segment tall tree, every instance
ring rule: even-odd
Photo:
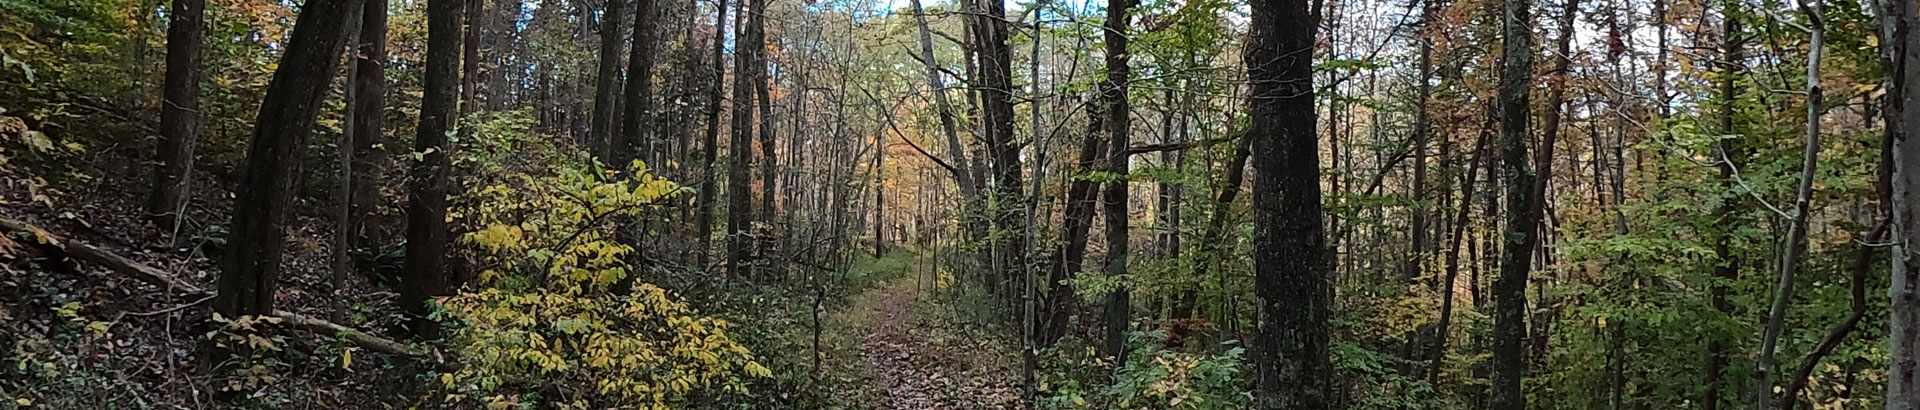
[[[1571,69],[1572,40],[1575,35],[1575,21],[1578,13],[1579,0],[1563,0],[1561,12],[1557,19],[1558,37],[1555,42],[1552,70],[1549,75],[1541,127],[1542,136],[1533,153],[1533,160],[1537,175],[1531,186],[1530,200],[1526,212],[1543,218],[1548,204],[1547,192],[1551,181],[1555,150],[1560,133],[1563,109],[1566,105],[1565,88]],[[1531,339],[1534,345],[1530,351],[1537,362],[1545,357],[1554,313],[1553,309],[1541,309],[1533,319],[1533,331],[1538,333]],[[1545,235],[1536,234],[1532,236],[1537,248],[1543,248],[1546,240]],[[1541,252],[1543,258],[1550,257],[1551,251]]]
[[[161,132],[151,188],[145,211],[160,225],[174,230],[190,191],[192,166],[199,125],[199,71],[205,35],[205,0],[174,0],[169,15],[167,38],[166,73],[163,82],[161,116]]]
[[[1095,183],[1087,178],[1075,177],[1069,185],[1061,228],[1064,241],[1055,253],[1057,260],[1051,261],[1047,280],[1052,284],[1048,301],[1048,325],[1041,339],[1041,345],[1049,345],[1067,334],[1074,297],[1066,279],[1082,271],[1089,243],[1089,233],[1096,210],[1097,200]],[[1101,169],[1099,162],[1105,149],[1104,123],[1106,115],[1102,104],[1092,104],[1088,114],[1089,126],[1081,143],[1075,167],[1076,174],[1083,174]],[[1095,96],[1101,101],[1105,96]]]
[[[748,28],[753,31],[753,37],[758,39],[753,43],[762,47],[754,51],[753,79],[754,91],[757,97],[759,118],[756,123],[758,141],[761,148],[760,165],[762,183],[760,209],[758,213],[770,220],[775,217],[777,201],[775,195],[777,168],[774,119],[772,112],[774,101],[771,94],[773,79],[770,75],[770,53],[766,52],[765,15],[767,11],[767,0],[747,0],[753,4],[756,11]],[[879,172],[876,168],[875,177],[879,179]]]
[[[1720,158],[1716,162],[1722,189],[1730,194],[1714,212],[1719,231],[1713,239],[1715,256],[1721,261],[1714,267],[1714,275],[1719,281],[1709,289],[1709,304],[1720,313],[1731,315],[1734,307],[1729,298],[1729,285],[1738,278],[1741,265],[1734,252],[1732,232],[1744,225],[1745,219],[1741,217],[1744,199],[1736,194],[1739,182],[1734,178],[1739,162],[1747,156],[1736,138],[1723,138],[1718,141],[1716,149]],[[1735,116],[1739,89],[1738,82],[1744,59],[1740,25],[1737,11],[1745,7],[1741,1],[1723,1],[1722,48],[1720,62],[1720,92],[1718,112],[1718,132],[1724,135],[1738,135]],[[1706,341],[1707,359],[1702,371],[1703,390],[1700,402],[1703,410],[1720,410],[1728,350],[1727,342],[1719,337],[1710,337]]]
[[[714,32],[712,37],[710,67],[712,78],[708,85],[706,105],[706,126],[700,159],[702,178],[699,182],[698,207],[696,218],[696,232],[699,237],[698,267],[706,268],[710,261],[714,205],[716,200],[715,183],[717,175],[714,165],[717,159],[719,125],[726,69],[723,54],[726,29],[727,0],[716,0]]]
[[[612,142],[612,165],[623,170],[635,159],[652,161],[655,147],[651,125],[654,114],[652,76],[655,53],[655,21],[658,15],[653,0],[633,0],[634,10],[632,41],[625,92],[624,113],[620,135]]]
[[[1103,196],[1108,247],[1103,272],[1110,278],[1121,278],[1126,275],[1129,246],[1129,183],[1130,113],[1128,94],[1130,69],[1127,48],[1127,31],[1134,0],[1113,0],[1108,6],[1104,32],[1107,79],[1105,89],[1107,106],[1105,131],[1108,135],[1108,159],[1107,170],[1114,177],[1105,184]],[[1104,316],[1106,328],[1106,354],[1123,361],[1125,334],[1131,319],[1131,290],[1123,284],[1107,294]]]
[[[481,81],[481,49],[485,38],[481,35],[486,25],[485,14],[486,3],[490,0],[466,0],[464,4],[464,16],[461,21],[465,26],[463,33],[461,66],[458,92],[459,104],[458,113],[463,114],[477,111],[479,107],[477,103]]]
[[[606,0],[606,4],[600,16],[600,45],[599,58],[595,79],[594,104],[588,138],[588,148],[595,158],[608,163],[613,162],[611,148],[612,140],[619,124],[615,120],[620,88],[621,53],[625,44],[621,40],[624,0]]]
[[[1892,157],[1892,224],[1891,269],[1888,341],[1889,352],[1885,402],[1888,410],[1920,408],[1920,255],[1912,255],[1914,249],[1920,249],[1920,138],[1916,138],[1916,125],[1920,125],[1920,80],[1920,50],[1920,5],[1913,2],[1876,0],[1880,40],[1887,93],[1886,128],[1890,134]]]
[[[918,31],[919,57],[925,67],[927,84],[934,101],[947,150],[953,158],[951,173],[962,195],[968,197],[974,196],[975,187],[965,149],[960,141],[957,123],[952,105],[948,98],[939,63],[935,58],[932,36],[920,0],[910,0],[910,4]]]
[[[214,302],[215,311],[227,317],[270,314],[273,309],[275,291],[285,246],[283,225],[292,203],[296,169],[320,108],[340,64],[340,53],[346,42],[345,32],[352,13],[360,10],[363,0],[311,0],[302,7],[279,67],[275,72],[260,107],[245,162],[236,188],[232,226],[228,239],[231,246],[218,281],[218,296]]]
[[[381,203],[380,179],[376,171],[386,158],[381,147],[384,140],[385,72],[388,62],[386,49],[388,22],[388,5],[386,0],[364,0],[357,46],[353,60],[356,65],[352,79],[355,97],[351,104],[353,123],[348,131],[353,149],[351,170],[353,187],[350,195],[350,218],[354,220],[352,246],[366,246],[374,244],[380,233],[380,226],[374,221]]]
[[[755,28],[760,26],[760,7],[765,0],[743,0],[736,20],[740,21],[735,47],[735,68],[728,169],[727,192],[727,270],[729,275],[744,275],[749,251],[746,234],[753,220],[749,166],[752,162],[752,138],[754,126],[753,104],[755,97],[754,74],[756,56],[764,47],[764,40],[757,36]]]
[[[1319,152],[1312,76],[1317,16],[1309,12],[1307,0],[1252,0],[1248,42],[1243,51],[1250,87],[1248,138],[1252,139],[1251,159],[1256,171],[1253,180],[1253,259],[1256,293],[1260,300],[1252,359],[1256,366],[1255,394],[1256,406],[1263,409],[1328,409],[1333,369],[1329,359],[1331,287],[1319,175]]]
[[[428,34],[423,94],[414,152],[422,157],[414,165],[408,180],[408,191],[405,268],[400,303],[411,315],[411,335],[423,339],[438,337],[438,325],[426,316],[431,310],[427,300],[445,291],[447,246],[449,233],[446,220],[450,163],[448,134],[454,131],[458,112],[456,105],[459,95],[461,44],[461,2],[457,0],[429,0],[427,7]]]
[[[1013,126],[1014,122],[1008,20],[1004,2],[987,0],[966,0],[978,2],[977,13],[973,14],[975,43],[978,48],[979,80],[975,87],[979,88],[984,133],[993,169],[993,220],[995,231],[1008,234],[996,234],[997,250],[1000,270],[994,273],[996,278],[995,288],[1005,291],[1015,275],[1024,265],[1025,240],[1017,232],[1023,231],[1019,197],[1023,194],[1021,148],[1014,140]]]
[[[1797,4],[1808,20],[1807,28],[1809,35],[1804,89],[1806,94],[1805,139],[1800,173],[1794,205],[1787,210],[1788,230],[1777,267],[1778,273],[1773,296],[1754,370],[1755,396],[1753,410],[1768,410],[1775,402],[1772,397],[1776,347],[1784,327],[1788,306],[1794,294],[1794,283],[1806,246],[1807,227],[1820,149],[1821,133],[1821,116],[1825,110],[1821,85],[1821,65],[1824,42],[1823,6],[1821,0],[1798,0]]]
[[[1526,290],[1541,214],[1531,205],[1535,176],[1528,157],[1529,124],[1531,113],[1528,96],[1532,83],[1533,66],[1531,0],[1505,0],[1502,24],[1503,54],[1498,89],[1498,102],[1500,129],[1500,147],[1507,201],[1510,208],[1501,245],[1500,270],[1492,289],[1494,331],[1490,407],[1496,410],[1522,410],[1526,408],[1526,398],[1522,389],[1522,380],[1526,374]]]

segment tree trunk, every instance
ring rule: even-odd
[[[482,30],[485,25],[485,8],[487,0],[466,0],[464,7],[465,16],[462,21],[466,27],[464,32],[459,89],[459,115],[478,111],[478,94],[481,82],[480,63],[482,40]]]
[[[1820,0],[1813,0],[1810,5],[1803,0],[1798,4],[1809,20],[1809,41],[1806,80],[1806,141],[1803,153],[1801,173],[1794,205],[1789,210],[1788,232],[1778,266],[1779,273],[1754,371],[1755,398],[1753,410],[1768,410],[1775,403],[1772,397],[1774,363],[1778,339],[1784,330],[1786,310],[1794,292],[1794,282],[1801,256],[1805,252],[1808,214],[1820,149],[1821,131],[1820,118],[1825,109],[1820,82],[1824,28]]]
[[[1106,128],[1109,152],[1107,170],[1112,176],[1104,188],[1105,233],[1108,243],[1103,273],[1109,278],[1116,279],[1126,276],[1129,248],[1129,174],[1130,123],[1128,91],[1130,70],[1127,48],[1127,33],[1134,0],[1113,0],[1108,7],[1104,32],[1107,79],[1106,83]],[[1123,363],[1125,359],[1125,335],[1131,320],[1130,288],[1124,284],[1107,294],[1104,312],[1106,336],[1105,353]]]
[[[1538,173],[1531,187],[1531,200],[1526,211],[1535,218],[1537,225],[1544,217],[1548,202],[1548,190],[1551,183],[1555,149],[1559,135],[1565,101],[1565,90],[1571,67],[1571,48],[1579,6],[1579,0],[1565,0],[1557,23],[1560,35],[1556,42],[1552,71],[1549,75],[1545,111],[1542,116],[1542,136],[1539,146],[1534,149],[1534,167]],[[1545,359],[1550,339],[1548,332],[1555,313],[1554,309],[1548,308],[1533,316],[1534,328],[1529,351],[1537,364]],[[1544,261],[1548,258],[1546,244],[1548,240],[1543,232],[1536,232],[1532,238]],[[1552,269],[1551,263],[1540,263],[1543,269]],[[1546,287],[1544,283],[1536,287],[1536,295]],[[1553,306],[1557,304],[1542,299],[1543,306]]]
[[[1092,221],[1096,208],[1095,182],[1082,177],[1075,177],[1069,185],[1062,223],[1062,236],[1065,240],[1057,254],[1060,259],[1050,265],[1048,280],[1051,285],[1048,302],[1048,329],[1042,337],[1041,344],[1049,346],[1067,334],[1073,302],[1077,299],[1071,286],[1062,281],[1082,271],[1087,250]],[[1076,174],[1090,172],[1100,168],[1098,161],[1105,150],[1104,121],[1101,104],[1093,104],[1097,107],[1089,110],[1087,117],[1090,124],[1081,146],[1075,169]]]
[[[387,157],[382,146],[384,138],[385,71],[389,62],[386,47],[388,23],[388,5],[386,1],[364,0],[357,53],[353,60],[357,66],[353,80],[355,97],[351,105],[353,120],[350,140],[353,148],[351,205],[350,216],[353,220],[351,248],[377,246],[381,237],[381,224],[376,219],[384,202],[381,197],[379,172]]]
[[[987,146],[991,156],[994,175],[993,222],[997,232],[1022,232],[1021,208],[1016,205],[1023,192],[1020,146],[1014,142],[1011,70],[1011,54],[1005,4],[998,1],[982,1],[977,13],[973,15],[979,62],[980,81],[974,86],[979,88]],[[1010,280],[1023,265],[1025,242],[1017,233],[997,240],[996,252],[1000,269],[995,272],[995,287],[1004,291],[1010,284]]]
[[[161,112],[161,136],[156,156],[153,184],[145,210],[158,225],[177,232],[187,198],[191,195],[191,178],[194,154],[199,128],[199,72],[205,36],[205,0],[174,0],[168,25],[166,65]]]
[[[1494,410],[1522,410],[1526,408],[1526,398],[1522,389],[1522,380],[1527,370],[1525,356],[1527,303],[1525,294],[1540,216],[1531,205],[1535,175],[1527,159],[1530,112],[1528,94],[1531,87],[1532,65],[1531,0],[1505,0],[1503,19],[1504,59],[1499,83],[1500,139],[1508,207],[1506,232],[1503,236],[1500,269],[1492,290],[1494,332],[1492,354],[1493,360],[1490,408]]]
[[[633,160],[653,161],[654,144],[651,127],[654,116],[652,74],[654,66],[656,21],[658,13],[655,9],[654,0],[633,0],[634,10],[631,51],[627,73],[621,131],[612,144],[611,166],[617,169],[628,169]]]
[[[744,276],[749,250],[745,233],[753,218],[750,188],[751,179],[748,167],[752,162],[753,101],[755,97],[754,77],[756,55],[764,43],[753,28],[759,23],[758,1],[748,1],[742,3],[736,20],[743,22],[736,37],[734,86],[732,107],[729,170],[728,180],[727,271],[729,275]]]
[[[1467,165],[1468,171],[1462,182],[1460,209],[1456,212],[1448,239],[1445,273],[1440,289],[1441,306],[1435,330],[1434,342],[1429,353],[1429,361],[1427,380],[1430,386],[1439,386],[1439,377],[1445,362],[1455,299],[1455,288],[1460,268],[1460,248],[1467,232],[1475,191],[1475,185],[1489,138],[1483,133],[1477,140]]]
[[[1728,300],[1729,285],[1738,280],[1741,263],[1737,260],[1732,248],[1732,232],[1738,227],[1745,226],[1742,209],[1745,199],[1737,195],[1738,185],[1734,173],[1738,164],[1746,155],[1745,151],[1736,147],[1737,141],[1730,137],[1718,141],[1717,148],[1721,157],[1717,164],[1723,188],[1729,195],[1715,211],[1716,226],[1721,227],[1714,237],[1714,250],[1719,262],[1714,268],[1715,284],[1709,288],[1710,305],[1717,311],[1730,317],[1733,312],[1733,304]],[[1739,89],[1737,84],[1744,59],[1739,22],[1735,16],[1737,4],[1729,2],[1726,8],[1723,26],[1723,46],[1720,79],[1719,133],[1723,135],[1739,135],[1735,125],[1735,104]],[[1702,371],[1703,391],[1700,400],[1703,410],[1719,410],[1721,403],[1724,371],[1729,353],[1727,342],[1718,337],[1710,337],[1706,339],[1707,359]]]
[[[760,167],[762,184],[759,214],[770,221],[774,220],[777,209],[776,190],[777,163],[774,118],[772,114],[773,101],[770,90],[773,80],[770,76],[770,54],[766,51],[765,18],[767,0],[750,0],[753,4],[756,11],[748,27],[756,40],[753,44],[761,46],[754,50],[753,84],[758,103],[757,137],[761,148]],[[876,168],[876,181],[880,177]]]
[[[928,88],[934,100],[947,148],[953,158],[953,178],[965,198],[977,195],[976,186],[971,176],[971,162],[967,157],[965,149],[959,139],[957,122],[954,117],[953,108],[947,96],[946,87],[940,73],[938,62],[935,58],[932,39],[924,11],[919,0],[909,0],[918,30],[918,37],[920,58],[926,67]]]
[[[214,310],[227,317],[271,315],[285,246],[283,225],[293,201],[294,176],[299,174],[298,164],[322,102],[326,98],[340,61],[340,52],[347,41],[344,35],[351,13],[361,10],[362,0],[311,0],[301,8],[280,65],[269,84],[255,123],[255,127],[240,181],[236,188],[231,232],[228,239],[231,248],[223,263]]]
[[[438,336],[438,325],[426,315],[432,311],[428,301],[434,296],[445,293],[447,243],[449,234],[446,219],[450,164],[448,134],[454,130],[456,122],[461,44],[460,5],[459,0],[429,0],[427,13],[428,35],[423,94],[414,152],[423,153],[422,159],[415,163],[409,181],[408,217],[405,267],[400,304],[412,317],[410,331],[416,339],[430,340]]]
[[[595,158],[605,162],[613,162],[611,148],[613,136],[619,123],[615,119],[620,89],[620,57],[624,44],[620,38],[623,14],[624,0],[606,0],[606,5],[600,17],[600,56],[595,82],[595,96],[587,147]]]
[[[716,181],[718,174],[713,166],[716,162],[720,116],[726,69],[724,63],[723,52],[725,41],[727,0],[717,0],[711,56],[712,77],[706,103],[706,126],[700,159],[702,178],[699,182],[698,207],[696,218],[696,233],[699,239],[698,268],[706,269],[711,261],[714,205],[716,201]]]
[[[352,265],[348,250],[351,245],[353,176],[353,152],[352,135],[357,126],[358,87],[353,83],[358,75],[359,65],[354,61],[361,31],[357,28],[363,21],[350,13],[347,34],[348,59],[346,79],[350,83],[345,87],[343,122],[343,131],[336,143],[339,175],[336,182],[337,186],[334,220],[334,233],[329,251],[330,265],[330,274],[329,294],[332,301],[329,311],[330,321],[344,322],[346,308],[344,294],[347,278]],[[365,5],[363,1],[361,14],[364,14]]]
[[[1903,1],[1875,1],[1879,30],[1885,86],[1887,90],[1886,129],[1889,134],[1892,170],[1890,175],[1892,224],[1891,271],[1888,339],[1889,351],[1886,390],[1886,410],[1920,408],[1920,288],[1920,255],[1910,254],[1920,240],[1920,138],[1916,138],[1912,124],[1920,124],[1920,83],[1912,80],[1920,77],[1920,34],[1913,31],[1920,26],[1920,5]]]
[[[1252,139],[1251,157],[1256,170],[1253,180],[1253,261],[1258,304],[1257,333],[1251,354],[1256,370],[1254,395],[1258,409],[1329,409],[1333,369],[1329,359],[1331,287],[1325,245],[1312,74],[1317,17],[1309,13],[1306,0],[1259,0],[1251,3],[1250,34],[1242,59],[1247,62],[1250,91],[1248,138]]]

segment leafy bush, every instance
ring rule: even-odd
[[[1221,343],[1217,352],[1190,352],[1168,347],[1168,335],[1163,329],[1146,332],[1131,332],[1128,337],[1128,359],[1119,371],[1106,376],[1112,364],[1092,347],[1081,349],[1085,353],[1077,358],[1070,352],[1075,345],[1086,346],[1076,339],[1062,342],[1056,354],[1049,354],[1048,374],[1042,376],[1043,397],[1038,405],[1042,408],[1055,409],[1116,408],[1127,409],[1245,409],[1251,405],[1250,382],[1244,375],[1244,350],[1235,340]]]
[[[631,246],[614,239],[615,221],[634,216],[683,190],[672,182],[652,176],[637,160],[629,178],[609,178],[596,167],[561,167],[558,176],[520,176],[513,189],[504,184],[487,185],[469,196],[478,206],[467,215],[484,228],[461,237],[463,242],[478,246],[479,286],[444,300],[441,318],[452,323],[451,343],[470,365],[439,377],[453,401],[481,400],[495,406],[516,404],[580,408],[619,405],[661,408],[682,402],[695,390],[716,388],[741,392],[744,378],[769,376],[771,371],[757,362],[751,352],[729,336],[726,321],[704,316],[663,289],[638,279],[626,258],[634,252]]]

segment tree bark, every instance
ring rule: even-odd
[[[1794,293],[1794,283],[1800,260],[1805,251],[1809,208],[1820,148],[1821,134],[1820,118],[1825,109],[1820,81],[1824,29],[1820,0],[1801,0],[1799,6],[1809,19],[1809,42],[1806,73],[1806,139],[1795,203],[1789,210],[1788,232],[1778,266],[1779,271],[1762,341],[1757,355],[1754,373],[1755,397],[1753,410],[1768,410],[1775,402],[1772,397],[1774,363],[1778,339],[1784,329],[1788,305]]]
[[[353,124],[349,131],[353,148],[351,205],[350,218],[354,220],[351,247],[377,246],[381,236],[381,225],[376,219],[382,202],[378,171],[387,158],[381,144],[385,140],[384,133],[385,71],[388,64],[386,46],[388,23],[388,3],[380,0],[364,0],[358,47],[353,60],[358,67],[354,69],[353,84],[355,97],[351,105]]]
[[[485,8],[487,0],[466,0],[464,7],[465,17],[461,20],[465,26],[462,53],[459,89],[459,114],[473,113],[479,109],[477,102],[481,80],[480,65],[482,41],[482,30],[485,25]]]
[[[940,73],[938,62],[935,58],[933,44],[925,13],[919,0],[910,0],[918,32],[920,59],[926,67],[928,87],[934,101],[947,148],[953,158],[953,177],[963,196],[970,197],[977,195],[976,185],[971,177],[971,162],[967,157],[965,149],[959,139],[957,122],[954,117],[953,107],[947,96],[946,87]]]
[[[767,9],[767,0],[748,0],[753,4],[756,11],[748,27],[756,41],[752,43],[760,47],[754,50],[753,83],[758,103],[757,137],[761,149],[760,154],[761,190],[758,214],[770,221],[774,220],[777,209],[776,189],[777,163],[774,118],[772,114],[773,101],[770,90],[773,80],[770,74],[770,54],[766,51],[765,16]],[[878,180],[878,169],[876,169],[876,180]]]
[[[727,0],[717,0],[711,56],[712,77],[706,103],[706,126],[700,160],[703,175],[699,183],[698,208],[696,219],[696,233],[699,239],[698,266],[703,269],[709,266],[712,249],[713,216],[716,199],[716,180],[718,175],[714,166],[717,159],[719,126],[726,69],[724,63],[723,51],[725,41]]]
[[[1129,249],[1129,211],[1130,193],[1128,188],[1130,132],[1129,83],[1130,72],[1127,39],[1131,8],[1135,6],[1135,0],[1112,0],[1108,6],[1104,32],[1106,68],[1106,128],[1109,152],[1107,170],[1112,176],[1104,188],[1105,236],[1108,242],[1103,272],[1108,278],[1118,280],[1126,275]],[[1131,320],[1130,288],[1123,284],[1107,294],[1104,312],[1105,330],[1105,354],[1125,363],[1125,335]]]
[[[619,123],[615,120],[620,90],[620,57],[624,44],[620,38],[624,8],[624,0],[606,0],[606,5],[600,17],[600,57],[595,78],[595,96],[587,147],[595,158],[605,162],[612,162],[612,141]]]
[[[751,180],[748,167],[753,162],[752,135],[754,124],[753,102],[755,97],[754,77],[756,56],[765,42],[755,35],[760,18],[759,1],[747,0],[741,4],[737,20],[742,22],[735,44],[735,69],[731,124],[731,133],[728,183],[727,270],[729,275],[744,275],[749,251],[746,232],[753,219],[750,188]]]
[[[298,16],[286,50],[262,101],[240,181],[236,189],[231,232],[228,239],[231,249],[224,261],[214,310],[228,317],[271,314],[285,246],[283,224],[293,200],[294,176],[317,114],[340,64],[340,52],[347,41],[343,33],[352,12],[360,11],[363,0],[311,0],[303,6]]]
[[[1721,157],[1717,164],[1722,185],[1728,196],[1714,211],[1719,230],[1713,239],[1715,255],[1719,261],[1714,268],[1715,284],[1709,288],[1709,303],[1717,311],[1730,317],[1734,307],[1728,298],[1732,282],[1738,280],[1741,264],[1732,249],[1732,232],[1745,223],[1742,210],[1744,199],[1737,194],[1738,185],[1734,173],[1739,161],[1744,160],[1745,151],[1737,147],[1737,140],[1725,137],[1718,142],[1717,149]],[[1739,22],[1735,14],[1741,6],[1735,2],[1727,2],[1722,30],[1723,44],[1720,79],[1719,134],[1736,136],[1735,105],[1739,90],[1737,83],[1744,59]],[[1718,337],[1708,337],[1706,341],[1707,359],[1702,371],[1703,391],[1700,400],[1703,410],[1716,410],[1720,408],[1728,350],[1727,342]]]
[[[193,158],[199,129],[199,71],[205,39],[205,0],[173,0],[168,27],[166,65],[161,112],[161,131],[152,186],[146,209],[147,213],[158,225],[177,232],[177,224],[183,217],[184,205],[191,192]]]
[[[1455,287],[1460,269],[1460,246],[1465,241],[1475,193],[1475,185],[1489,138],[1483,133],[1477,140],[1467,165],[1468,171],[1462,182],[1460,209],[1456,212],[1449,237],[1444,278],[1441,283],[1441,297],[1440,315],[1435,328],[1434,342],[1429,353],[1429,360],[1427,380],[1430,386],[1438,386],[1448,347],[1449,335],[1454,308]]]
[[[621,131],[612,144],[611,165],[616,169],[629,169],[631,162],[637,159],[651,162],[655,143],[652,139],[651,123],[654,116],[652,74],[654,68],[656,16],[655,0],[633,0],[634,10],[631,51],[627,73]]]
[[[1086,255],[1093,216],[1096,211],[1095,183],[1083,177],[1076,176],[1069,185],[1062,223],[1062,236],[1065,240],[1058,252],[1059,260],[1050,265],[1048,279],[1051,285],[1048,302],[1048,329],[1042,337],[1041,344],[1049,346],[1067,334],[1073,304],[1076,299],[1073,288],[1063,281],[1081,272]],[[1075,169],[1079,175],[1100,169],[1099,160],[1105,150],[1104,115],[1097,108],[1088,111],[1089,127],[1080,147]]]
[[[1014,142],[1011,70],[1011,52],[1004,1],[965,0],[980,1],[977,14],[972,14],[978,51],[980,80],[975,86],[979,89],[987,147],[991,157],[993,172],[993,225],[997,232],[1019,232],[1023,230],[1018,198],[1023,195],[1022,170],[1019,145]],[[1015,274],[1024,266],[1022,250],[1027,246],[1021,235],[1013,234],[997,240],[996,252],[1001,268],[995,274],[995,289],[1006,290]]]
[[[400,305],[410,316],[410,335],[427,341],[438,336],[438,324],[426,316],[431,312],[430,299],[445,292],[447,246],[449,234],[446,219],[450,163],[448,134],[455,129],[460,76],[461,29],[460,20],[461,3],[457,0],[429,0],[427,14],[428,33],[423,95],[414,152],[422,157],[415,163],[409,178],[408,218],[405,266]]]
[[[1551,183],[1555,149],[1560,132],[1563,110],[1566,104],[1565,91],[1571,65],[1571,46],[1575,28],[1574,24],[1579,10],[1579,0],[1564,0],[1562,9],[1557,21],[1560,37],[1556,39],[1555,52],[1546,95],[1545,111],[1542,115],[1542,136],[1539,147],[1535,147],[1533,160],[1537,175],[1532,186],[1527,212],[1536,218],[1536,225],[1544,216],[1549,202],[1548,193]],[[1533,316],[1534,328],[1529,351],[1536,363],[1544,360],[1550,340],[1549,333],[1555,310],[1543,309]],[[1547,239],[1543,232],[1536,232],[1532,239],[1544,260],[1550,250],[1546,247]],[[1541,263],[1542,268],[1552,270],[1551,264]],[[1544,306],[1556,305],[1542,299]],[[1535,289],[1537,294],[1544,287],[1544,283]]]
[[[1891,271],[1888,339],[1889,351],[1885,401],[1887,410],[1920,408],[1920,288],[1920,255],[1914,255],[1912,250],[1920,246],[1920,138],[1916,138],[1915,124],[1920,124],[1920,82],[1913,81],[1920,78],[1920,34],[1914,31],[1920,24],[1920,4],[1902,1],[1875,1],[1879,18],[1879,33],[1887,93],[1886,128],[1890,134],[1892,203],[1892,224]]]
[[[1249,125],[1248,138],[1252,139],[1251,159],[1256,170],[1253,180],[1253,260],[1258,307],[1257,332],[1251,357],[1256,366],[1255,399],[1257,408],[1310,410],[1330,408],[1332,366],[1329,359],[1331,287],[1325,243],[1312,73],[1317,17],[1311,14],[1306,0],[1257,0],[1252,2],[1248,43],[1243,52],[1250,84]]]
[[[1526,398],[1522,389],[1522,380],[1528,371],[1525,356],[1527,303],[1525,294],[1540,216],[1531,205],[1535,176],[1527,158],[1530,112],[1528,93],[1531,87],[1533,66],[1531,0],[1505,0],[1503,18],[1504,59],[1499,83],[1500,141],[1508,205],[1506,232],[1503,236],[1500,269],[1492,290],[1494,332],[1492,354],[1493,360],[1490,408],[1494,410],[1522,410],[1526,408]]]

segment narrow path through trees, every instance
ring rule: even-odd
[[[982,338],[971,338],[954,328],[949,303],[945,298],[932,297],[935,293],[919,287],[911,276],[885,283],[857,296],[842,319],[862,322],[852,328],[860,330],[860,353],[876,380],[876,389],[885,389],[885,400],[874,407],[882,409],[1019,409],[1017,351],[999,341]]]

